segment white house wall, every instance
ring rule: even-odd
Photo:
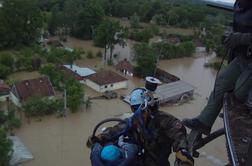
[[[100,86],[97,84],[93,82],[88,79],[86,81],[86,85],[95,90],[98,92],[100,92]]]
[[[10,98],[11,100],[16,106],[21,107],[21,104],[18,98],[11,92],[10,94]]]
[[[97,91],[102,93],[106,91],[110,91],[119,89],[128,88],[128,81],[124,81],[112,84],[109,84],[101,86],[95,83],[90,80],[87,80],[86,82],[87,86],[88,86]]]
[[[0,96],[0,102],[4,102],[8,100],[6,99],[10,96],[8,95],[2,95],[4,96]]]

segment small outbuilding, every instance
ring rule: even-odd
[[[49,78],[45,76],[46,77],[42,77],[34,79],[28,80],[24,80],[13,85],[11,89],[10,96],[11,101],[16,105],[16,106],[21,107],[22,103],[26,101],[28,99],[32,97],[46,97],[53,98],[51,97],[55,96],[55,92],[50,80],[49,79]]]
[[[123,59],[125,60],[119,62],[115,67],[117,71],[119,71],[125,75],[132,76],[133,76],[134,71],[134,67],[127,59]]]
[[[63,64],[62,69],[66,75],[69,75],[74,77],[74,78],[82,83],[85,83],[86,78],[91,75],[96,73],[95,71],[89,68],[83,68],[76,65],[64,65]]]
[[[181,80],[180,81],[176,81],[171,83],[165,84],[158,86],[157,90],[155,91],[160,103],[161,104],[177,102],[177,101],[186,99],[192,97],[194,93],[194,87],[190,85],[191,84],[185,82]]]
[[[88,76],[86,80],[86,85],[97,91],[102,93],[106,91],[110,91],[120,89],[127,88],[128,86],[128,80],[124,77],[112,71],[108,70],[103,70],[101,71],[100,71],[95,74]]]

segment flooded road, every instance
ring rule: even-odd
[[[35,159],[29,162],[21,164],[21,166],[67,166],[71,165],[76,166],[90,166],[89,154],[90,150],[86,148],[85,143],[93,128],[98,122],[106,118],[117,116],[121,114],[129,112],[129,106],[119,99],[113,100],[92,100],[93,103],[90,109],[86,111],[85,108],[80,112],[74,114],[70,114],[65,118],[57,118],[54,116],[43,118],[42,122],[33,121],[29,124],[25,122],[20,130],[16,131],[16,133],[31,151],[35,158]],[[193,117],[199,114],[199,113],[207,102],[206,97],[209,96],[211,89],[213,88],[216,71],[203,67],[204,63],[213,57],[198,56],[194,58],[185,58],[166,61],[162,61],[158,64],[161,68],[171,73],[176,75],[185,81],[196,87],[194,99],[186,104],[161,107],[161,110],[172,114],[181,119],[187,117]],[[202,155],[199,159],[195,159],[196,166],[220,166],[226,161],[225,142],[223,136],[201,149]],[[129,81],[129,89],[118,91],[119,95],[129,93],[134,87],[144,86],[144,81],[134,78]],[[78,63],[92,67],[99,63],[99,59],[94,59],[90,60],[80,61]],[[99,95],[91,89],[86,88],[86,96],[94,96]],[[219,118],[214,127],[215,129],[224,126]],[[173,161],[173,155],[170,160]]]

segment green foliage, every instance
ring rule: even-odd
[[[52,13],[50,21],[49,28],[50,32],[54,34],[57,32],[61,32],[64,34],[69,34],[68,30],[69,28],[71,34],[76,37],[86,39],[92,39],[95,29],[102,20],[104,13],[103,9],[101,5],[101,1],[97,0],[65,0],[63,4],[61,3],[56,3],[51,10],[52,10]]]
[[[160,58],[163,59],[171,59],[185,57],[191,57],[195,51],[195,46],[192,42],[188,41],[187,42],[183,42],[177,45],[175,45],[167,43],[157,43],[153,45],[153,47],[160,52]]]
[[[97,51],[96,57],[97,57],[101,58],[103,55],[101,51],[99,51],[98,53]]]
[[[51,48],[49,52],[45,55],[46,57],[47,62],[56,64],[60,64],[63,63],[65,55],[68,53],[66,50],[58,48]]]
[[[7,120],[7,116],[5,115],[3,111],[0,111],[0,128],[3,124],[4,126],[4,124]]]
[[[135,13],[142,19],[143,19],[147,16],[146,15],[151,7],[152,3],[151,1],[141,0],[111,0],[102,0],[106,15],[112,16],[123,17],[128,17],[128,18],[134,13]]]
[[[109,59],[107,62],[108,66],[113,66],[114,65],[113,60]]]
[[[77,111],[79,107],[83,102],[84,91],[82,86],[78,81],[73,78],[64,78],[63,73],[59,72],[54,66],[49,64],[45,66],[39,71],[43,74],[47,75],[50,79],[53,85],[54,86],[59,90],[63,91],[63,89],[66,89],[67,95],[67,105],[73,113]],[[47,114],[45,110],[47,109],[42,109],[42,112],[41,112],[37,109],[39,108],[41,103],[38,103],[36,108],[30,108],[34,101],[36,105],[36,103],[39,101],[35,100],[36,101],[31,100],[31,104],[29,101],[28,104],[28,108],[23,109],[26,110],[27,110],[28,114],[32,116],[33,116],[33,112],[34,112],[40,116],[45,115]],[[55,109],[56,111],[60,109]]]
[[[90,50],[87,52],[87,58],[90,59],[94,58],[93,52]]]
[[[12,68],[13,68],[14,63],[14,59],[12,54],[8,53],[3,53],[1,54],[0,55],[0,63],[3,65],[8,66]]]
[[[11,46],[22,45],[28,45],[34,42],[37,38],[40,32],[40,28],[42,25],[42,19],[41,12],[38,7],[36,1],[32,0],[7,0],[3,1],[3,6],[0,11],[0,20],[1,24],[0,25],[0,48],[13,47]]]
[[[135,30],[131,33],[130,38],[130,39],[141,42],[149,42],[149,41],[153,36],[153,34],[151,30],[149,29],[145,29],[141,31],[137,30]]]
[[[56,113],[58,110],[63,109],[63,104],[62,100],[56,100],[45,98],[34,97],[29,99],[23,104],[22,108],[25,113],[26,116],[29,117],[38,117],[42,116],[49,115]]]
[[[23,70],[27,71],[31,71],[34,70],[33,60],[35,60],[37,56],[37,54],[38,53],[34,52],[39,50],[35,50],[32,48],[27,48],[29,47],[21,49],[17,54],[16,52],[15,59],[16,59],[15,62],[15,67],[17,71],[21,71]],[[38,57],[39,61],[41,60]],[[41,53],[42,55],[42,52],[38,52]],[[39,66],[41,65],[39,64],[38,64]]]
[[[136,75],[140,77],[151,76],[153,75],[156,67],[157,59],[157,54],[156,50],[152,48],[152,47],[145,43],[141,44],[137,44],[134,46],[135,54],[135,59],[137,63],[135,70]]]
[[[130,18],[130,22],[131,28],[139,28],[140,18],[139,17],[135,12],[134,15],[133,14]]]
[[[65,62],[71,65],[75,62],[74,61],[81,58],[81,52],[76,50],[75,50],[72,52],[67,51],[64,56],[64,58]]]
[[[204,41],[206,45],[207,50],[210,51],[208,50],[218,51],[218,56],[223,56],[224,53],[225,55],[225,50],[222,43],[222,37],[224,33],[224,26],[220,24],[215,24],[214,26],[212,25],[208,26],[207,31],[207,33],[205,37],[204,36]]]
[[[61,48],[55,48],[53,47],[43,55],[48,63],[59,64],[65,63],[72,64],[73,64],[74,61],[81,58],[81,56],[82,52],[77,50],[75,50],[71,52]]]
[[[10,67],[0,64],[0,79],[5,79],[10,73],[11,75],[12,69]]]
[[[0,55],[0,80],[1,78],[3,79],[5,78],[14,71],[14,59],[12,55],[13,54],[7,53],[3,53],[1,54]]]
[[[51,81],[53,86],[57,88],[57,90],[63,90],[63,87],[62,82],[64,81],[64,77],[62,73],[60,72],[59,71],[54,65],[50,64],[44,66],[40,69],[40,73],[48,76],[50,80]]]
[[[112,54],[114,47],[115,44],[125,45],[124,38],[125,38],[127,34],[127,30],[120,25],[118,21],[114,21],[109,19],[105,19],[98,27],[96,30],[96,33],[94,41],[96,46],[100,46],[105,48],[105,60],[106,58],[106,53],[108,48],[110,51],[110,59],[112,59]]]
[[[21,126],[21,120],[18,118],[16,118],[15,113],[15,111],[13,110],[11,110],[8,112],[6,124],[9,131],[12,133],[12,130],[16,128],[20,128]]]
[[[76,80],[72,78],[71,80],[71,78],[67,80],[65,86],[67,93],[67,105],[70,109],[72,112],[76,112],[81,105],[84,101],[84,91],[82,85]]]
[[[9,162],[11,158],[11,148],[12,144],[11,139],[10,141],[7,137],[7,134],[5,130],[4,129],[0,127],[0,165],[3,166],[9,166]]]

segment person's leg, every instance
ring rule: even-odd
[[[215,87],[210,96],[207,104],[201,113],[197,118],[200,122],[209,127],[212,127],[213,124],[219,114],[223,104],[223,98],[225,93],[235,88],[235,84],[241,73],[240,65],[241,61],[241,59],[239,58],[235,58],[228,66],[228,67],[221,72],[220,73],[216,81]]]
[[[242,72],[242,68],[241,67],[243,62],[241,58],[237,57],[229,64],[227,68],[220,72],[219,76],[217,77],[215,86],[213,91],[210,96],[207,104],[198,117],[191,119],[185,119],[182,121],[185,126],[194,130],[196,130],[202,133],[207,135],[211,132],[211,128],[218,115],[219,114],[223,104],[223,98],[225,93],[233,89],[234,89],[235,85],[236,82]]]
[[[235,87],[234,93],[237,99],[243,102],[247,102],[246,101],[248,97],[249,91],[252,90],[251,87],[252,89],[252,65],[251,63],[251,68],[249,67],[244,70],[237,81]]]

